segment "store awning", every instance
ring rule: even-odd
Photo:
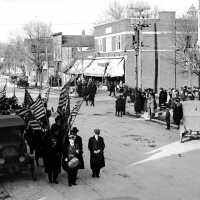
[[[84,74],[85,75],[87,76],[102,77],[105,75],[107,67],[110,63],[109,59],[95,59],[88,68],[85,69]]]
[[[124,58],[119,58],[117,59],[110,59],[110,62],[107,68],[105,76],[114,77],[120,77],[124,75]]]
[[[89,65],[93,62],[92,61],[91,59],[86,59],[82,60],[77,60],[74,64],[67,72],[67,74],[82,74],[88,66],[91,66]]]

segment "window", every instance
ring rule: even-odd
[[[102,39],[98,39],[97,42],[97,48],[99,52],[102,52],[103,50],[103,39],[101,38]]]
[[[106,40],[106,52],[108,52],[112,51],[112,38],[111,37],[107,37]]]
[[[105,33],[108,34],[112,33],[112,27],[108,27],[105,29]]]
[[[116,48],[114,49],[119,50],[121,49],[121,38],[119,34],[117,37],[116,35],[116,41],[115,45],[116,43]]]

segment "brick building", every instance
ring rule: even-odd
[[[134,49],[135,35],[134,26],[139,23],[139,19],[124,19],[110,23],[99,25],[94,27],[95,53],[90,55],[93,61],[101,59],[107,60],[109,62],[115,58],[122,58],[124,61],[124,73],[126,86],[127,85],[131,87],[136,87],[136,80],[138,80],[138,86],[142,88],[152,88],[157,89],[161,87],[168,89],[168,88],[181,87],[189,84],[189,73],[187,69],[184,70],[184,63],[180,64],[176,63],[177,42],[176,38],[183,34],[181,30],[181,19],[176,19],[175,12],[170,12],[167,11],[163,12],[159,12],[159,16],[158,19],[149,19],[144,22],[150,26],[142,28],[140,37],[142,44],[141,53],[138,59],[138,69],[136,75],[136,52]],[[194,76],[190,77],[193,86],[197,86],[197,77]]]

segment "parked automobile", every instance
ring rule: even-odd
[[[36,171],[34,158],[29,154],[28,149],[27,143],[25,140],[24,135],[25,123],[23,119],[18,116],[12,115],[0,115],[0,174],[14,174],[25,171],[29,171],[34,181],[36,178]]]
[[[10,76],[10,82],[13,83],[17,83],[17,80],[18,76],[17,75],[14,75]]]
[[[28,77],[24,76],[26,77],[18,77],[17,82],[17,86],[18,88],[23,87],[28,87],[29,85],[28,81]]]

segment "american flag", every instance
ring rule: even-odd
[[[24,116],[30,112],[30,110],[25,108],[22,109],[16,112],[17,115],[23,118]]]
[[[4,100],[6,97],[6,89],[7,85],[5,83],[5,85],[0,92],[0,102],[4,101]]]
[[[83,102],[83,100],[78,100],[80,101],[77,101],[75,105],[72,109],[70,113],[70,115],[68,119],[68,124],[70,128],[71,128],[73,124],[80,109]]]
[[[46,115],[46,111],[45,109],[41,98],[40,95],[39,95],[35,102],[32,104],[30,108],[35,118],[36,119],[38,120],[42,118]]]
[[[30,107],[34,102],[30,94],[27,89],[25,89],[24,102],[24,107]]]
[[[57,110],[58,113],[62,113],[65,108],[67,100],[69,99],[69,86],[68,85],[64,85],[62,89],[60,94],[58,107]]]
[[[41,123],[39,121],[35,120],[31,120],[28,122],[28,126],[32,128],[34,130],[41,130],[42,126],[41,128]]]

